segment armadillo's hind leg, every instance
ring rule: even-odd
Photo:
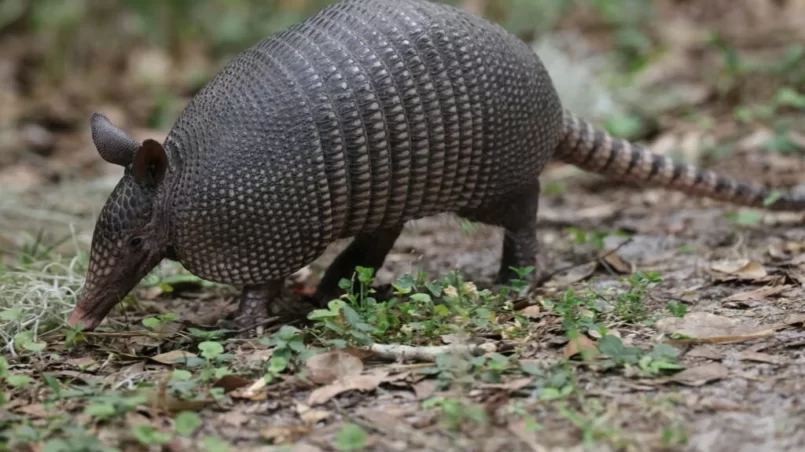
[[[280,300],[283,284],[283,280],[277,280],[262,284],[245,286],[242,291],[238,310],[235,320],[235,324],[243,331],[242,336],[254,333],[258,335],[262,335],[262,329],[272,316],[277,314],[276,309],[272,309],[272,305]]]
[[[504,227],[504,235],[500,265],[495,284],[506,284],[520,277],[515,270],[530,268],[535,269],[525,277],[533,284],[538,281],[541,268],[538,259],[538,243],[536,235],[538,207],[540,188],[538,183],[519,192],[515,195],[488,205],[481,209],[475,209],[470,212],[458,213],[466,218],[491,225]]]
[[[357,235],[346,249],[342,251],[330,265],[317,287],[315,297],[316,301],[320,306],[324,306],[331,300],[340,296],[342,292],[338,285],[341,279],[350,279],[358,266],[379,270],[402,231],[403,225],[392,228],[379,230],[369,233]]]

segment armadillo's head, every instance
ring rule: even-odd
[[[92,137],[98,152],[108,162],[124,166],[124,175],[107,200],[97,220],[92,240],[88,271],[81,298],[68,320],[71,326],[82,324],[85,330],[93,330],[123,297],[166,256],[169,240],[163,209],[168,169],[168,160],[164,147],[154,140],[147,140],[140,144],[101,115],[97,114],[92,116]]]

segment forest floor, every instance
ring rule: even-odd
[[[0,113],[20,119],[0,131],[0,149],[27,146],[35,157],[0,153],[0,330],[0,450],[63,451],[138,450],[440,451],[667,450],[714,451],[803,450],[805,441],[805,213],[778,213],[742,208],[656,189],[619,184],[554,163],[545,171],[539,219],[540,265],[554,276],[534,293],[521,293],[518,283],[497,293],[486,289],[498,268],[502,231],[441,216],[410,223],[381,269],[362,269],[349,284],[347,297],[309,315],[309,322],[271,327],[258,339],[235,338],[221,326],[238,305],[235,289],[209,283],[167,263],[149,277],[92,333],[64,326],[82,282],[95,215],[119,174],[99,159],[88,141],[85,112],[97,107],[142,138],[166,133],[107,98],[85,101],[78,87],[55,97],[28,87],[24,108]],[[650,64],[639,78],[646,105],[672,91],[688,104],[658,107],[644,117],[640,141],[656,152],[668,153],[739,178],[799,192],[805,183],[802,154],[805,149],[805,68],[801,67],[805,46],[771,37],[747,23],[767,46],[754,46],[734,37],[732,46],[701,40]],[[288,284],[287,298],[306,295],[343,244],[339,243]],[[628,133],[636,119],[623,115],[609,127]],[[9,58],[0,79],[13,67],[24,60]],[[18,46],[18,41],[0,39],[0,49]]]

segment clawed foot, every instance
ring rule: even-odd
[[[299,297],[283,291],[283,283],[272,282],[258,286],[248,286],[243,289],[238,311],[233,323],[238,331],[238,338],[254,338],[263,336],[266,332],[277,326],[299,320],[304,320],[309,312],[317,307],[314,303],[304,297]]]

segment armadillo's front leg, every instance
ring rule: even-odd
[[[358,266],[371,268],[377,271],[383,264],[388,253],[393,247],[403,229],[403,225],[389,229],[383,229],[370,233],[357,235],[346,249],[340,253],[328,268],[317,287],[315,298],[320,307],[326,305],[329,301],[338,297],[342,291],[338,285],[341,279],[350,279]]]
[[[237,316],[235,320],[237,326],[242,330],[249,328],[256,327],[254,332],[259,336],[262,332],[262,328],[267,320],[275,314],[275,309],[271,309],[272,305],[280,300],[281,292],[283,285],[283,280],[276,280],[260,285],[253,285],[245,286],[242,291]]]

